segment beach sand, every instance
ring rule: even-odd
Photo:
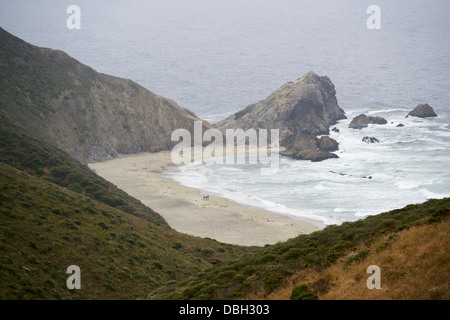
[[[241,205],[224,198],[210,195],[208,200],[203,200],[203,194],[197,189],[184,186],[173,180],[163,176],[164,170],[173,165],[169,150],[159,152],[125,156],[112,160],[89,164],[90,168],[100,175],[163,216],[172,228],[180,232],[195,236],[212,238],[221,242],[246,246],[262,246],[284,241],[302,234],[310,233],[319,229],[311,223],[296,220],[265,210]]]

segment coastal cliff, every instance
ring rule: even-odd
[[[192,112],[178,105],[173,101],[158,95],[130,80],[102,74],[70,57],[65,52],[33,46],[19,39],[0,28],[0,68],[2,76],[0,80],[0,113],[17,124],[48,143],[61,148],[83,163],[99,161],[115,158],[120,154],[133,154],[141,152],[168,150],[175,144],[170,141],[171,133],[179,127],[193,131],[193,122],[200,119]],[[203,123],[208,128],[208,123]]]
[[[259,129],[279,129],[280,146],[285,148],[282,154],[298,159],[317,161],[338,157],[332,152],[338,148],[322,148],[323,144],[317,139],[317,135],[328,135],[330,131],[329,127],[338,121],[346,118],[345,113],[338,105],[334,85],[327,76],[319,76],[312,71],[295,81],[286,83],[263,100],[247,107],[214,125],[221,130],[230,128],[241,128],[245,130],[252,128]]]

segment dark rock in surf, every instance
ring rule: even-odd
[[[335,127],[330,131],[332,131],[338,133],[340,133],[340,129],[339,129]]]
[[[380,142],[377,138],[373,137],[371,137],[365,136],[367,137],[363,137],[362,141],[368,143],[368,144],[375,143],[380,143]]]
[[[365,114],[361,114],[353,119],[349,125],[349,128],[356,129],[362,129],[368,127],[369,124],[375,124],[382,125],[387,124],[387,120],[383,118],[378,116],[374,117],[370,116],[366,116]]]
[[[319,139],[320,138],[316,138],[316,142],[317,146],[320,150],[332,152],[339,150],[339,146],[338,142],[331,138],[327,136],[323,136]]]
[[[337,158],[339,156],[325,149],[332,150],[330,147],[332,143],[331,141],[327,143],[325,140],[320,141],[317,137],[310,135],[304,135],[297,139],[295,143],[287,150],[281,153],[283,155],[292,157],[298,160],[309,160],[313,162],[317,162],[333,158]],[[319,145],[324,148],[324,149],[320,149]],[[327,138],[333,141],[333,139]]]
[[[437,115],[434,110],[430,105],[426,104],[420,104],[417,106],[410,112],[409,111],[408,115],[405,117],[412,116],[423,118],[432,117],[437,117]]]

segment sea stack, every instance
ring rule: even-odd
[[[281,154],[304,160],[319,161],[338,157],[331,150],[337,150],[337,142],[330,138],[326,139],[318,139],[317,136],[330,134],[330,126],[336,124],[340,120],[346,118],[345,113],[338,105],[334,85],[327,76],[319,76],[313,72],[309,72],[302,77],[293,82],[286,83],[263,100],[249,106],[242,110],[219,122],[214,126],[220,130],[240,128],[246,130],[251,128],[258,129],[279,129],[280,145],[284,150]]]

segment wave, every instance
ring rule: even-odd
[[[391,109],[373,110],[368,112],[369,115],[383,113],[401,112],[407,112],[411,111],[410,109],[398,108],[394,108],[396,109]]]
[[[442,199],[446,197],[449,197],[450,194],[443,194],[432,192],[427,189],[423,188],[425,189],[421,189],[420,192],[421,193],[428,199]]]
[[[395,185],[400,189],[414,189],[419,187],[420,185],[421,187],[421,183],[410,181],[400,181],[395,183]]]
[[[338,140],[340,149],[337,153],[340,159],[315,163],[294,160],[286,157],[280,157],[280,168],[276,175],[263,177],[259,176],[259,167],[250,165],[230,166],[189,164],[172,174],[171,178],[186,186],[200,189],[202,193],[223,197],[242,205],[260,208],[298,220],[307,220],[317,225],[339,224],[346,221],[353,221],[364,217],[432,198],[442,198],[446,196],[442,193],[436,193],[431,190],[450,190],[450,177],[447,173],[447,164],[450,157],[447,138],[450,134],[446,124],[409,118],[405,119],[403,114],[394,113],[386,117],[388,121],[395,123],[382,126],[372,126],[361,131],[348,129],[348,120],[339,122],[336,126],[340,129],[340,133],[331,134]],[[364,135],[375,136],[382,144],[366,144],[361,141]],[[374,111],[369,114],[409,111],[405,109],[384,107],[383,109]],[[406,126],[400,129],[395,127],[400,122]]]

